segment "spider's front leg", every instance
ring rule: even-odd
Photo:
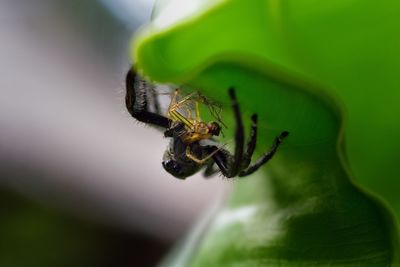
[[[249,166],[246,166],[247,168],[243,170],[239,173],[239,177],[243,177],[249,175],[253,173],[266,163],[273,157],[277,150],[280,144],[282,143],[283,139],[287,137],[289,133],[287,131],[283,131],[278,137],[276,137],[272,146],[271,149],[262,156],[253,164]]]
[[[139,121],[161,127],[166,128],[170,126],[171,122],[169,119],[159,114],[152,112],[148,111],[147,93],[151,86],[138,75],[132,67],[127,74],[126,79],[126,95],[125,99],[127,108],[130,114]]]
[[[271,159],[284,139],[289,134],[286,131],[282,132],[275,140],[271,149],[257,160],[254,164],[250,165],[252,155],[253,155],[256,146],[257,134],[257,115],[253,114],[251,118],[252,122],[249,142],[247,144],[246,150],[243,155],[244,137],[244,131],[238,102],[233,88],[229,88],[229,93],[232,102],[232,106],[236,122],[235,145],[235,152],[233,156],[227,150],[221,150],[212,157],[223,174],[228,178],[234,177],[238,175],[240,177],[250,175]]]
[[[212,158],[219,169],[224,176],[228,178],[232,178],[236,176],[237,175],[233,172],[234,156],[230,154],[228,150],[222,149],[217,149],[219,148],[215,146],[211,148],[213,152],[214,151],[218,150],[212,157]]]
[[[285,131],[281,133],[278,137],[276,137],[274,142],[270,150],[260,157],[254,164],[250,165],[252,156],[254,152],[256,146],[257,136],[257,115],[253,114],[251,118],[252,123],[251,128],[250,137],[243,159],[241,167],[241,171],[239,173],[239,177],[243,177],[251,174],[261,167],[261,166],[265,164],[273,157],[277,150],[280,144],[282,143],[283,139],[287,137],[289,133]]]
[[[232,107],[236,123],[235,138],[235,151],[233,156],[226,150],[215,147],[211,148],[217,151],[212,156],[214,161],[217,165],[225,177],[230,178],[237,176],[240,171],[243,160],[244,133],[242,120],[239,106],[234,89],[230,87],[229,91],[230,99],[231,97]]]
[[[204,170],[203,175],[206,178],[210,178],[216,174],[220,172],[220,169],[215,166],[215,162],[212,160],[210,161],[209,161]]]
[[[232,107],[236,123],[235,140],[235,151],[233,157],[233,162],[232,159],[230,163],[227,167],[227,177],[234,177],[239,173],[241,164],[243,159],[244,134],[243,124],[242,120],[239,106],[234,89],[230,87],[229,91],[230,99],[231,97]]]

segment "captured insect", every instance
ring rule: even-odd
[[[251,116],[252,123],[249,140],[244,150],[244,129],[239,106],[234,88],[228,90],[236,123],[234,155],[225,149],[225,145],[221,145],[213,139],[220,135],[223,123],[219,115],[221,110],[219,106],[210,102],[207,98],[196,92],[183,97],[178,90],[172,93],[171,101],[165,116],[161,114],[157,98],[153,99],[154,111],[150,111],[148,98],[153,86],[138,75],[133,68],[128,73],[126,79],[126,106],[130,114],[137,120],[163,129],[165,137],[172,138],[169,146],[164,154],[162,164],[165,170],[177,178],[184,179],[204,169],[204,176],[208,177],[220,171],[225,177],[230,178],[238,176],[242,177],[252,174],[271,159],[284,139],[289,133],[284,130],[274,141],[271,149],[260,157],[255,163],[251,164],[251,159],[256,146],[257,136],[257,113]],[[201,121],[199,105],[201,102],[205,104],[216,121],[207,122]]]
[[[186,144],[190,144],[202,140],[210,139],[214,136],[218,136],[221,131],[220,123],[221,124],[226,127],[226,126],[220,117],[220,113],[222,109],[220,105],[209,100],[198,92],[194,92],[186,96],[182,97],[179,90],[176,89],[172,96],[166,115],[176,127],[180,124],[184,125],[186,131],[182,132],[181,139]],[[204,104],[209,109],[210,113],[218,122],[210,122],[207,124],[201,120],[199,104]],[[170,129],[174,129],[173,125]],[[188,150],[191,147],[187,147]]]

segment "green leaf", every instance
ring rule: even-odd
[[[137,37],[132,50],[137,66],[143,74],[158,82],[183,84],[225,104],[224,119],[233,126],[226,89],[235,86],[245,122],[253,112],[259,114],[260,128],[257,149],[258,156],[267,150],[273,139],[280,131],[286,130],[291,133],[273,160],[251,177],[237,181],[226,205],[212,221],[201,239],[189,239],[171,266],[395,266],[400,264],[397,225],[387,207],[374,196],[361,189],[352,182],[350,168],[355,169],[357,180],[368,186],[384,182],[389,183],[395,175],[384,168],[381,151],[385,147],[391,153],[400,142],[384,137],[376,141],[376,135],[365,134],[366,126],[383,119],[393,123],[396,118],[383,104],[396,94],[395,67],[400,65],[400,52],[395,49],[399,43],[397,11],[400,5],[394,2],[388,7],[360,0],[327,2],[315,1],[238,0],[212,1],[187,0],[181,1],[163,1],[158,3],[153,20]],[[341,100],[349,113],[349,158],[345,153],[342,109],[335,97]],[[394,207],[394,195],[386,190],[384,195]],[[384,86],[388,96],[375,93],[377,86]],[[387,130],[380,135],[390,135]]]

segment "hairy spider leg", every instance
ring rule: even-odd
[[[283,139],[287,137],[289,133],[287,131],[283,131],[278,137],[276,137],[271,149],[258,159],[255,163],[251,165],[246,169],[242,171],[239,173],[239,177],[243,177],[251,174],[256,171],[263,165],[266,163],[273,157],[277,150],[280,144],[282,143]]]
[[[232,165],[228,170],[229,170],[229,176],[232,177],[236,176],[240,169],[240,166],[243,158],[244,136],[243,122],[242,121],[239,105],[236,96],[234,88],[230,88],[229,91],[230,99],[231,97],[232,107],[234,112],[234,116],[236,121],[235,142],[235,151],[233,160]]]
[[[233,87],[228,90],[232,100],[232,105],[236,121],[235,143],[235,154],[231,155],[227,150],[219,149],[213,156],[214,161],[220,169],[224,176],[231,178],[237,175],[240,177],[246,176],[251,174],[257,170],[266,163],[273,157],[283,140],[289,133],[285,131],[280,134],[275,140],[273,145],[269,152],[266,153],[257,160],[254,164],[250,165],[252,155],[253,155],[256,146],[257,132],[257,115],[253,114],[251,118],[252,122],[249,141],[248,141],[245,153],[243,155],[244,137],[243,125],[241,120],[240,111]]]
[[[230,178],[235,177],[241,169],[242,159],[243,161],[244,136],[243,123],[241,117],[239,105],[236,96],[234,89],[230,87],[229,94],[231,99],[234,116],[236,121],[235,140],[235,151],[233,156],[227,150],[223,149],[219,149],[214,146],[210,149],[217,149],[216,153],[214,153],[213,158],[215,162],[225,177]]]
[[[215,167],[215,162],[213,161],[209,161],[207,164],[205,169],[204,170],[203,175],[205,178],[209,178],[214,175],[220,172],[220,169]]]
[[[236,175],[232,175],[231,166],[232,161],[233,163],[233,156],[226,150],[222,149],[218,151],[213,155],[213,159],[215,163],[218,167],[224,176],[228,178],[232,178]],[[218,149],[218,147],[214,146],[209,149]]]
[[[149,87],[151,94],[152,101],[153,103],[153,107],[156,114],[161,114],[161,107],[159,102],[158,99],[157,93],[155,89],[155,85],[151,84],[150,83]]]
[[[214,162],[210,162],[213,164],[206,165],[208,166],[204,169],[203,173],[203,177],[207,179],[208,178],[213,178],[210,176],[212,176],[218,173],[220,170],[214,167]]]
[[[248,141],[245,152],[243,157],[243,161],[241,167],[242,170],[247,168],[250,165],[252,156],[254,152],[256,146],[257,136],[257,114],[253,114],[251,117],[252,125],[251,123],[250,136],[249,141]]]
[[[147,105],[147,96],[146,94],[149,87],[147,83],[137,75],[137,74],[132,67],[127,74],[126,79],[126,91],[127,89],[125,100],[126,106],[130,114],[135,118],[140,121],[145,123],[149,123],[159,127],[168,128],[171,123],[171,120],[159,114],[149,111]]]

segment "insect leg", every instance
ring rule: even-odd
[[[199,104],[197,100],[195,103],[196,119],[196,121],[199,122],[201,121],[200,112]]]
[[[186,156],[190,159],[201,165],[205,163],[208,160],[215,154],[222,149],[222,147],[218,148],[217,148],[210,153],[205,157],[202,159],[200,159],[193,155],[190,149],[190,146],[187,146],[186,149]]]
[[[282,143],[283,139],[287,137],[289,133],[285,131],[284,131],[277,137],[276,138],[269,152],[266,153],[258,159],[255,163],[251,165],[246,169],[242,171],[239,173],[239,177],[241,177],[246,176],[251,174],[257,170],[263,165],[266,163],[273,157],[277,150],[280,144]]]
[[[168,109],[167,114],[169,115],[171,111],[175,110],[174,105],[175,107],[177,97],[179,93],[178,89],[176,89],[173,93],[171,97],[171,99]]]
[[[125,99],[127,108],[130,114],[135,118],[140,121],[145,123],[149,123],[159,127],[168,128],[170,124],[170,120],[162,115],[148,111],[146,95],[148,90],[148,84],[142,79],[136,73],[132,67],[127,74],[126,81],[126,90],[127,90]]]

